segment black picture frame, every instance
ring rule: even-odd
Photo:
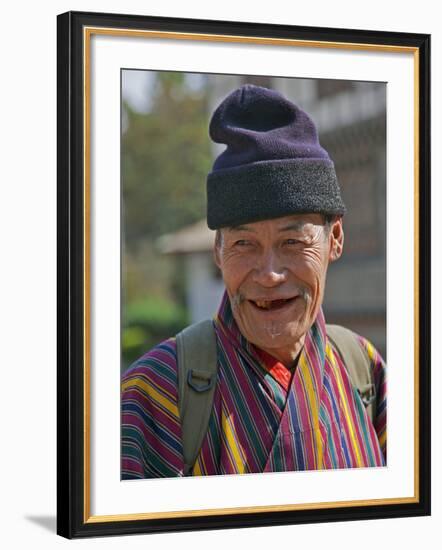
[[[67,538],[260,526],[429,515],[430,511],[430,283],[430,35],[419,34],[200,20],[97,13],[69,12],[58,16],[57,25],[57,101],[58,256],[57,267],[58,271],[57,308],[58,316],[57,457],[57,533]],[[85,235],[88,230],[87,209],[84,181],[88,165],[85,161],[86,108],[84,92],[85,58],[85,33],[87,28],[213,35],[322,42],[350,48],[354,46],[408,48],[413,51],[418,72],[416,77],[418,122],[415,138],[418,169],[414,175],[417,187],[418,243],[417,271],[418,277],[418,307],[415,311],[417,340],[416,371],[417,402],[416,417],[417,443],[415,496],[411,501],[289,510],[210,514],[155,518],[97,517],[90,514],[90,488],[87,477],[86,465],[89,448],[87,425],[87,404],[90,399],[89,387],[85,381],[85,360],[89,345],[85,335],[89,328],[86,312],[88,301],[85,297],[90,253]]]

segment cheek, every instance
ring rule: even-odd
[[[252,263],[248,258],[232,254],[225,254],[222,258],[220,266],[223,279],[227,288],[232,291],[236,291],[238,288],[244,281],[253,268]]]
[[[305,250],[297,263],[300,271],[302,270],[305,274],[308,274],[308,277],[314,279],[321,278],[322,273],[324,264],[323,257],[320,251],[314,250]]]
[[[323,256],[319,250],[312,249],[304,251],[298,262],[296,262],[296,266],[293,271],[300,281],[307,285],[310,289],[312,293],[312,298],[314,302],[319,299],[324,285],[326,268],[326,263]]]

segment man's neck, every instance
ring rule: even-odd
[[[270,349],[262,348],[265,352],[275,358],[285,366],[290,369],[296,367],[300,354],[304,345],[305,339],[305,335],[303,335],[290,349],[284,348],[283,349],[273,348]]]

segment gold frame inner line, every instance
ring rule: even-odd
[[[84,368],[83,388],[84,392],[84,421],[83,425],[84,445],[83,454],[84,460],[83,511],[84,523],[93,523],[150,519],[211,516],[218,515],[304,510],[358,506],[409,504],[419,502],[419,420],[418,416],[419,398],[419,325],[418,321],[419,303],[419,235],[415,230],[414,256],[414,340],[415,344],[414,373],[415,390],[414,395],[415,418],[414,427],[414,496],[356,501],[293,504],[211,509],[95,516],[91,514],[91,473],[90,454],[91,420],[90,361],[91,339],[91,286],[91,251],[90,195],[91,145],[90,131],[91,105],[91,39],[92,35],[119,36],[141,38],[186,40],[225,43],[244,43],[273,46],[287,46],[311,48],[320,48],[413,54],[414,70],[414,218],[415,229],[419,227],[419,91],[419,51],[418,47],[323,41],[254,37],[227,35],[123,29],[90,26],[83,28],[83,44],[84,156],[83,160],[84,176],[84,273],[84,294],[83,298],[84,312],[84,352],[83,356]]]
[[[254,37],[231,35],[223,35],[199,33],[191,33],[160,31],[121,29],[108,28],[102,27],[84,27],[84,30],[88,37],[93,34],[99,35],[124,36],[135,38],[152,38],[211,42],[226,43],[245,43],[261,45],[283,46],[306,47],[352,50],[360,50],[381,52],[408,53],[415,53],[419,48],[408,46],[400,46],[383,44],[351,43],[332,41],[323,41],[261,37]]]

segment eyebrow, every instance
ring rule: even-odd
[[[278,229],[279,233],[287,231],[301,231],[305,226],[307,222],[303,221],[293,221],[282,227]],[[229,233],[233,233],[243,231],[247,232],[256,233],[256,231],[254,228],[247,225],[238,225],[236,226],[232,226],[227,228]]]
[[[248,226],[244,225],[239,225],[235,226],[232,226],[227,228],[228,231],[231,232],[241,231],[256,232],[254,229]]]
[[[278,229],[278,232],[290,231],[291,230],[298,231],[302,230],[305,226],[306,222],[303,221],[299,222],[295,221]]]

